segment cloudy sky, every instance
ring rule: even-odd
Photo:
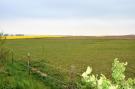
[[[135,0],[0,0],[0,31],[7,33],[15,34],[16,33],[31,34],[35,34],[56,35],[118,35],[135,34]]]

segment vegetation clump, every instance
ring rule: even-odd
[[[132,78],[125,79],[125,75],[124,73],[126,68],[127,62],[125,63],[120,63],[117,58],[115,60],[114,58],[114,63],[112,65],[112,79],[107,79],[105,75],[101,74],[100,76],[98,75],[96,75],[92,74],[92,68],[88,66],[86,72],[85,71],[82,75],[82,84],[81,89],[135,89],[135,79],[130,79]]]
[[[9,49],[6,48],[5,45],[6,38],[4,37],[3,33],[0,33],[0,64],[2,64],[6,61],[9,54]]]

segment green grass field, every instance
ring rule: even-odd
[[[32,60],[44,60],[57,67],[58,66],[60,66],[66,69],[70,68],[71,64],[72,65],[76,66],[78,72],[83,71],[84,71],[88,65],[92,66],[94,73],[100,74],[101,73],[105,74],[105,75],[110,77],[111,71],[111,65],[113,61],[114,58],[119,58],[119,60],[123,62],[127,61],[129,66],[135,67],[135,39],[120,39],[115,38],[115,39],[102,38],[80,37],[71,37],[67,38],[55,38],[35,39],[25,39],[11,40],[7,40],[7,44],[6,45],[10,48],[14,50],[15,54],[15,59],[17,60],[22,59],[20,60],[25,60],[25,57],[23,56],[26,56],[28,52],[31,53]],[[127,72],[127,75],[130,76],[135,76],[131,73]]]

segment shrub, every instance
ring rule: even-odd
[[[85,71],[82,75],[82,80],[81,89],[135,89],[135,79],[128,78],[126,81],[125,77],[125,74],[124,73],[126,68],[127,62],[125,63],[120,63],[117,58],[115,60],[114,58],[114,63],[112,63],[112,78],[111,80],[106,78],[105,75],[101,74],[100,76],[92,74],[92,68],[88,66],[86,72]]]
[[[5,43],[6,39],[3,35],[4,34],[0,33],[0,63],[4,63],[6,60],[9,54],[9,50],[5,47]]]

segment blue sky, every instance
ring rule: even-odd
[[[108,35],[135,34],[135,0],[0,0],[0,25],[2,29],[4,32],[11,33],[17,33],[34,34],[38,33],[39,34],[47,34],[56,35],[61,34],[70,35]]]
[[[56,18],[67,17],[94,17],[100,16],[98,17],[112,16],[121,17],[134,17],[135,15],[135,0],[0,0],[0,18],[5,18],[3,19],[10,18],[25,18],[23,17],[32,18],[41,18],[52,17]]]

